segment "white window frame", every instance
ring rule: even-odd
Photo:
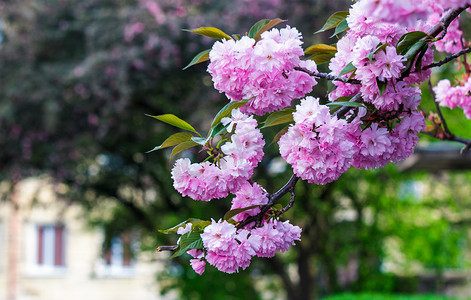
[[[26,275],[32,277],[62,277],[67,273],[66,260],[67,230],[63,224],[30,223],[26,228]],[[55,248],[55,228],[58,226],[62,226],[61,251],[62,259],[61,257],[62,265],[55,265],[55,255],[56,257]],[[39,234],[40,228],[43,228],[42,253],[41,263],[39,260],[40,247],[39,242]]]
[[[111,245],[109,251],[110,258],[108,263],[104,253],[102,255],[97,261],[94,269],[94,273],[97,278],[131,278],[136,276],[135,265],[135,260],[132,258],[130,258],[130,265],[124,265],[124,259],[123,255],[124,249],[121,236],[116,236],[111,239]],[[134,249],[132,237],[131,238],[131,249]]]

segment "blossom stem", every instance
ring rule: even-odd
[[[456,136],[451,132],[442,113],[441,109],[438,102],[436,101],[435,94],[433,91],[430,79],[429,78],[428,83],[429,87],[438,115],[443,126],[444,132],[444,136],[441,138],[432,133],[428,132],[424,133],[435,138],[438,138],[442,140],[446,140],[459,142],[465,145],[466,146],[462,149],[462,153],[471,149],[471,139],[467,139]]]
[[[244,221],[237,225],[237,229],[239,229],[254,221],[261,222],[266,212],[284,195],[291,192],[292,198],[294,198],[294,190],[296,184],[299,179],[294,173],[290,178],[285,185],[276,192],[268,196],[269,200],[267,204],[261,208],[261,211],[257,215],[249,217]],[[294,199],[292,199],[289,201],[294,203]]]
[[[454,54],[449,56],[442,60],[438,62],[430,64],[422,68],[422,70],[426,70],[431,68],[440,66],[445,64],[449,62],[454,59],[458,58],[458,57],[471,52],[471,47],[464,49]]]
[[[161,246],[157,247],[156,251],[160,251],[158,252],[165,251],[173,251],[177,250],[178,246],[179,245],[171,245],[169,246]]]
[[[334,81],[340,81],[344,83],[358,84],[362,83],[359,80],[355,79],[350,79],[342,77],[340,77],[321,72],[313,72],[305,68],[301,67],[296,67],[293,69],[304,72],[311,76],[315,77],[329,80]]]
[[[288,211],[294,204],[295,200],[295,193],[294,188],[290,191],[291,195],[290,202],[289,202],[287,206],[286,206],[281,210],[277,212],[276,213],[277,216],[281,215]]]

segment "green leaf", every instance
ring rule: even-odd
[[[212,38],[217,39],[224,39],[229,40],[233,38],[221,30],[217,28],[213,27],[200,27],[196,29],[186,30],[183,31],[187,31],[192,32],[194,33]]]
[[[197,54],[188,65],[183,68],[183,70],[184,70],[196,64],[209,60],[209,55],[210,49],[206,50],[205,50]]]
[[[174,258],[180,256],[184,254],[189,250],[194,249],[202,249],[204,246],[201,238],[201,234],[197,232],[188,232],[181,236],[180,241],[179,247],[178,250],[169,258]]]
[[[264,19],[255,23],[251,28],[248,33],[248,37],[252,38],[256,37],[255,36],[261,28],[268,24],[271,21],[268,19]]]
[[[337,101],[339,102],[335,101],[337,102],[331,102],[326,104],[326,106],[329,106],[333,108],[346,106],[349,107],[362,107],[364,106],[360,103],[355,102]]]
[[[337,25],[334,33],[331,37],[331,38],[335,36],[336,36],[342,32],[347,30],[348,28],[348,24],[347,20],[343,20]]]
[[[366,57],[367,58],[369,59],[372,64],[373,62],[373,55],[382,50],[384,51],[385,49],[388,45],[388,43],[384,44],[381,44],[376,47],[376,49],[367,54]]]
[[[356,70],[357,69],[353,64],[353,62],[351,62],[345,66],[342,70],[338,76],[341,76],[345,74],[349,73]]]
[[[265,121],[263,127],[261,128],[264,128],[277,125],[286,123],[294,121],[293,120],[293,115],[292,115],[295,110],[290,108],[286,108],[286,109],[281,110],[270,114]]]
[[[427,42],[423,40],[421,40],[416,43],[410,47],[406,54],[403,56],[407,59],[405,63],[406,67],[402,72],[403,76],[407,76],[410,72],[412,68],[414,61],[417,56],[424,48],[425,47],[427,47]]]
[[[146,153],[172,146],[177,145],[183,142],[189,141],[193,136],[193,134],[186,132],[181,132],[172,135],[165,140],[161,145],[154,148]]]
[[[223,218],[224,220],[228,220],[235,216],[236,215],[242,212],[255,208],[260,207],[265,205],[266,204],[261,204],[259,205],[254,205],[243,208],[241,208],[233,209],[227,212],[226,213]]]
[[[418,56],[417,57],[416,63],[415,65],[415,69],[420,71],[421,72],[422,65],[422,61],[425,54],[428,49],[428,44],[425,44],[422,48]]]
[[[337,52],[337,48],[333,46],[324,44],[318,44],[308,47],[304,52],[305,54],[309,54],[328,53],[335,53]]]
[[[216,126],[211,129],[209,135],[210,137],[214,137],[222,133],[228,129],[226,128],[230,125],[228,124],[224,126],[222,123],[218,123]]]
[[[191,141],[195,142],[200,145],[205,145],[208,140],[207,138],[201,137],[193,137],[192,136]]]
[[[222,118],[230,116],[233,109],[236,109],[241,107],[246,104],[249,100],[243,100],[239,101],[233,101],[225,105],[216,115],[211,125],[212,128],[219,124]]]
[[[170,159],[172,159],[174,156],[182,151],[195,146],[198,146],[199,144],[193,141],[187,141],[189,142],[184,142],[180,144],[173,148]]]
[[[314,54],[307,58],[311,60],[312,60],[318,65],[326,63],[329,63],[331,59],[335,56],[335,53],[331,52],[333,53],[330,53]]]
[[[284,22],[284,20],[277,18],[276,19],[268,20],[268,22],[259,29],[256,33],[253,38],[257,41],[259,41],[262,33],[268,30],[269,30],[278,24],[282,22]],[[250,33],[249,31],[249,35],[250,37]],[[251,29],[252,30],[253,26]]]
[[[168,229],[164,230],[158,230],[158,232],[165,234],[172,234],[177,233],[178,229],[184,227],[189,223],[193,224],[192,226],[192,230],[195,231],[201,230],[212,222],[204,220],[200,219],[190,218]]]
[[[349,14],[349,12],[347,11],[340,11],[342,12],[337,12],[330,16],[324,25],[319,31],[315,32],[315,34],[325,31],[338,26],[342,21],[344,21]]]
[[[165,115],[160,115],[156,116],[148,115],[147,116],[151,117],[166,123],[179,128],[193,132],[201,136],[190,124],[183,120],[172,114],[163,114]]]
[[[427,36],[428,35],[424,32],[420,31],[412,31],[401,36],[396,46],[396,53],[404,55],[409,49],[409,48],[423,38]]]
[[[378,78],[377,80],[377,84],[380,91],[380,97],[382,96],[387,87],[387,80],[386,82],[380,81]]]
[[[270,144],[270,145],[278,141],[281,137],[282,136],[288,131],[289,127],[289,125],[286,126],[281,130],[277,133]]]
[[[272,20],[268,19],[264,19],[259,21],[253,25],[249,31],[248,35],[250,38],[254,38],[257,42],[260,38],[260,35],[264,32],[270,29],[280,23],[284,21],[278,18],[277,18]]]
[[[276,204],[271,207],[274,211],[279,211],[283,209],[283,206],[280,204]]]

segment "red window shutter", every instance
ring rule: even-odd
[[[104,254],[105,261],[106,265],[111,265],[111,249],[108,249]]]
[[[122,246],[123,248],[123,260],[122,265],[125,266],[131,266],[131,261],[132,257],[131,250],[131,236],[130,232],[126,232],[121,235]]]
[[[38,234],[37,257],[37,262],[39,265],[43,264],[43,243],[44,227],[41,226],[37,228],[38,230]]]
[[[57,266],[63,266],[64,264],[63,258],[64,256],[63,248],[64,246],[64,242],[63,238],[64,234],[64,227],[62,226],[55,226],[54,229],[54,265]]]

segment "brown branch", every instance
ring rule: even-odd
[[[471,149],[471,139],[467,139],[456,136],[451,132],[442,113],[441,109],[438,102],[436,101],[436,97],[434,92],[433,91],[430,79],[429,78],[428,83],[428,84],[430,91],[432,95],[432,99],[434,103],[443,128],[444,133],[443,137],[437,135],[431,132],[424,132],[424,134],[426,134],[432,137],[442,140],[454,141],[459,142],[465,145],[465,146],[461,151],[462,153],[467,151]]]
[[[471,47],[464,49],[452,55],[451,55],[440,61],[435,63],[432,63],[422,68],[422,70],[426,70],[431,68],[440,66],[449,62],[454,59],[458,58],[458,57],[471,52]]]
[[[300,178],[293,174],[286,184],[279,190],[273,194],[269,195],[269,200],[267,204],[261,208],[261,211],[257,215],[249,217],[244,221],[237,225],[237,229],[242,228],[252,222],[256,222],[256,225],[260,225],[267,211],[284,195],[293,191],[297,182]]]
[[[436,96],[433,90],[431,82],[429,77],[428,81],[428,85],[430,92],[438,114],[441,122],[444,128],[445,134],[448,135],[452,135],[448,127],[445,119],[440,108],[439,104],[436,100]]]
[[[337,111],[336,111],[335,115],[339,118],[340,118],[346,115],[353,107],[347,106],[345,106],[343,107]],[[357,93],[352,99],[351,98],[349,102],[361,103],[362,101],[362,97],[361,93]]]
[[[434,26],[426,33],[430,36],[435,37],[440,33],[444,31],[446,32],[446,29],[454,19],[456,19],[461,13],[462,12],[468,8],[470,6],[465,7],[452,9]]]
[[[311,76],[315,77],[329,80],[334,81],[340,81],[344,83],[356,84],[360,84],[361,83],[359,80],[355,79],[350,79],[342,77],[331,75],[327,73],[319,72],[313,72],[305,68],[301,67],[296,67],[293,69],[304,72]]]
[[[294,205],[295,199],[295,192],[293,188],[290,192],[291,194],[290,202],[281,210],[276,212],[276,215],[279,216],[285,213]]]
[[[436,37],[440,32],[445,31],[452,21],[458,17],[465,9],[470,6],[467,6],[463,8],[458,8],[450,10],[446,15],[442,17],[440,21],[430,29],[427,33],[428,36],[424,39],[430,39],[430,37]],[[339,118],[346,115],[352,108],[352,107],[345,106],[339,110],[338,110],[336,114]],[[362,98],[361,92],[352,98],[349,102],[361,102]],[[401,80],[405,77],[409,75],[410,70],[403,72],[399,80]]]
[[[178,246],[179,245],[171,245],[169,246],[161,246],[157,247],[156,251],[160,251],[158,252],[165,251],[173,251],[177,250]]]

